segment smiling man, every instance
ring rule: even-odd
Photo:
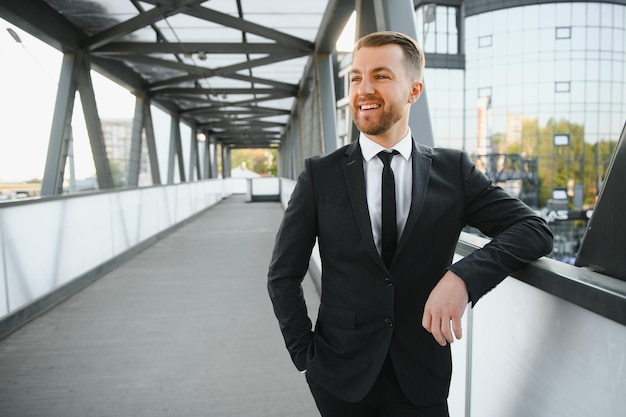
[[[409,106],[418,99],[423,89],[422,76],[425,61],[418,56],[405,59],[402,47],[396,44],[390,44],[384,47],[361,47],[357,44],[350,74],[350,104],[354,121],[360,131],[371,139],[389,148],[406,135],[408,127],[409,111]]]
[[[268,289],[286,344],[296,367],[305,375],[322,417],[370,417],[448,416],[447,399],[451,374],[450,343],[462,336],[461,319],[469,300],[473,304],[513,271],[552,251],[552,236],[546,224],[530,208],[490,182],[462,151],[430,148],[419,144],[419,132],[411,132],[408,126],[410,107],[423,92],[424,53],[413,39],[397,32],[377,32],[359,39],[355,45],[350,80],[350,110],[360,133],[358,140],[326,156],[307,159],[278,230],[268,276]],[[319,243],[322,266],[321,302],[314,330],[307,313],[301,285],[316,238]],[[469,224],[493,239],[485,247],[453,264],[454,251],[462,228]]]

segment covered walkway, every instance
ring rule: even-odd
[[[272,416],[317,416],[316,410],[304,379],[291,364],[271,308],[265,285],[271,245],[283,211],[279,203],[245,203],[242,196],[233,196],[216,205],[86,288],[0,342],[0,415],[4,417],[19,416],[152,416]],[[317,300],[312,281],[305,280],[309,300]]]
[[[560,44],[597,32],[599,18],[614,17],[601,39],[623,36],[624,0],[581,0],[578,17],[565,27],[554,4],[563,2],[537,0],[473,1],[367,0],[254,1],[250,0],[0,0],[0,17],[63,53],[39,198],[4,202],[0,208],[0,416],[181,416],[318,416],[303,378],[291,364],[272,311],[265,285],[270,252],[283,208],[277,202],[246,204],[229,176],[233,149],[278,149],[278,191],[269,194],[286,202],[307,157],[331,152],[353,141],[357,133],[349,119],[347,92],[350,55],[336,47],[338,38],[352,15],[354,37],[381,30],[395,30],[423,40],[426,53],[428,87],[412,108],[411,128],[425,145],[446,146],[447,135],[470,153],[479,140],[503,137],[495,130],[474,128],[492,115],[508,126],[510,105],[500,99],[519,86],[515,61],[503,55],[493,62],[483,57],[516,39],[519,31],[503,27],[493,12],[508,10],[509,22],[523,22],[525,39],[542,39],[527,49],[532,63]],[[552,80],[553,68],[533,65],[530,94],[519,95],[520,121],[571,115],[570,123],[589,113],[584,126],[572,123],[562,129],[531,127],[528,139],[551,171],[567,155],[567,175],[549,185],[554,200],[543,213],[552,220],[583,220],[570,214],[579,185],[603,183],[592,211],[585,212],[575,266],[546,257],[511,275],[464,317],[464,338],[452,346],[454,369],[449,400],[452,417],[600,416],[623,417],[626,394],[626,229],[625,224],[626,128],[609,127],[611,116],[623,124],[621,92],[601,101],[596,94],[625,84],[621,78],[608,77],[600,89],[594,75]],[[108,149],[91,75],[94,70],[131,92],[135,103],[125,152],[114,158]],[[79,97],[99,191],[78,193],[72,170]],[[558,62],[587,62],[581,68],[618,68],[624,55],[621,48],[599,60],[597,49],[588,48]],[[30,116],[22,134],[0,138],[9,143],[25,140],[42,115],[29,106],[11,106]],[[313,284],[320,278],[319,258],[314,250],[306,289],[308,302],[320,302]],[[487,241],[475,235],[462,232],[455,255],[464,257]],[[580,184],[568,172],[578,163],[573,148],[589,149],[595,142],[595,152],[582,151]],[[609,140],[606,175],[599,175],[600,140]],[[29,83],[13,83],[24,88],[22,96],[41,98]],[[497,106],[484,109],[473,104],[492,95]],[[508,76],[495,82],[487,75],[493,68]],[[539,153],[539,139],[552,147],[551,153]],[[113,177],[112,160],[126,167]],[[586,175],[595,157],[596,173]],[[581,87],[594,94],[577,97]],[[554,11],[538,13],[540,3]],[[431,119],[426,90],[433,102]]]

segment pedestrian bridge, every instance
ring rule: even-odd
[[[56,48],[63,55],[39,198],[3,202],[0,208],[0,417],[169,416],[208,416],[305,417],[318,415],[302,375],[291,365],[264,285],[275,234],[296,179],[307,157],[331,152],[356,138],[347,110],[345,72],[349,67],[349,55],[340,55],[335,44],[351,16],[355,16],[355,36],[379,30],[396,30],[417,38],[416,10],[457,24],[456,51],[426,54],[429,68],[462,70],[465,66],[463,21],[491,10],[546,3],[539,0],[504,1],[332,0],[287,1],[219,0],[26,0],[0,2],[0,17]],[[513,274],[464,315],[464,338],[453,345],[454,372],[449,400],[452,417],[623,416],[626,405],[626,241],[625,224],[626,128],[619,138],[573,267],[546,257]],[[91,78],[93,69],[124,87],[136,97],[130,144],[124,155],[124,188],[116,187]],[[73,118],[78,91],[99,191],[72,193]],[[233,148],[278,148],[278,177],[240,182],[229,176]],[[411,110],[411,128],[425,145],[436,145],[425,92]],[[303,285],[313,319],[319,302],[320,262],[315,250]],[[164,144],[157,140],[152,113],[156,107],[171,117],[169,140]],[[461,258],[485,243],[485,239],[463,232],[455,254]],[[190,132],[188,146],[184,146],[180,125]],[[599,114],[607,103],[589,103]],[[151,180],[149,187],[139,181],[141,172]],[[466,123],[439,115],[449,124]]]
[[[0,416],[60,416],[119,415],[149,416],[313,416],[318,415],[303,378],[291,364],[271,308],[265,285],[267,268],[282,209],[295,183],[281,178],[281,202],[232,192],[240,187],[230,179],[112,192],[98,192],[80,196],[9,203],[0,211],[3,286],[1,301],[4,315],[0,328]],[[623,281],[549,259],[542,259],[504,281],[465,316],[465,338],[453,344],[454,376],[449,402],[452,416],[554,416],[621,415],[626,395],[625,347],[626,343],[626,289]],[[315,318],[318,301],[319,260],[314,255],[304,284],[311,316]],[[462,257],[484,242],[481,238],[463,233],[456,252]]]
[[[9,283],[10,303],[22,303],[26,297],[40,296],[18,315],[30,316],[33,308],[48,311],[0,341],[0,416],[13,416],[316,416],[316,410],[302,375],[293,369],[275,321],[264,281],[273,238],[282,212],[279,203],[246,203],[244,196],[220,196],[220,201],[168,230],[146,239],[127,255],[115,256],[102,273],[86,272],[72,286],[73,296],[65,290],[47,291],[68,281],[68,272],[82,268],[106,252],[110,253],[143,237],[149,227],[180,215],[180,206],[162,207],[149,191],[142,201],[136,200],[134,215],[116,214],[120,200],[127,204],[129,195],[99,195],[88,201],[70,201],[44,209],[46,218],[59,216],[56,230],[45,231],[30,221],[15,230],[24,246],[19,253],[5,253],[14,278]],[[106,220],[84,210],[86,204],[113,208]],[[50,246],[41,243],[47,232],[58,237]],[[210,195],[217,184],[207,184],[205,198]],[[310,280],[306,282],[315,304],[315,293]],[[63,302],[48,310],[52,299]],[[32,208],[24,205],[17,210],[26,211]],[[182,198],[175,192],[167,197]]]

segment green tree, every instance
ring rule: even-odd
[[[126,176],[123,167],[122,168],[123,162],[120,160],[115,160],[117,159],[109,161],[112,178],[114,187],[122,187],[126,186]]]
[[[262,175],[269,175],[276,176],[278,172],[277,166],[278,154],[278,150],[274,148],[247,148],[245,149],[233,149],[231,152],[231,165],[233,168],[239,166],[244,162],[245,162],[248,169]]]
[[[581,184],[583,189],[583,206],[592,206],[595,202],[599,185],[606,174],[609,162],[616,145],[616,141],[601,141],[596,144],[590,144],[585,142],[584,126],[564,120],[557,121],[553,119],[548,120],[544,127],[540,127],[537,119],[525,119],[522,125],[522,139],[520,144],[509,144],[507,148],[501,151],[508,153],[520,153],[527,158],[536,158],[539,184],[539,207],[544,206],[551,197],[554,188],[567,188],[571,190],[572,184]],[[568,135],[570,141],[565,145],[555,145],[554,138],[555,134]]]

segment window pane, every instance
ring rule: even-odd
[[[572,21],[571,17],[572,11],[571,7],[572,5],[568,3],[557,3],[555,10],[555,22],[556,26],[560,26],[567,27],[572,25]]]
[[[600,4],[594,3],[586,3],[586,15],[587,19],[586,24],[589,26],[600,26]]]

